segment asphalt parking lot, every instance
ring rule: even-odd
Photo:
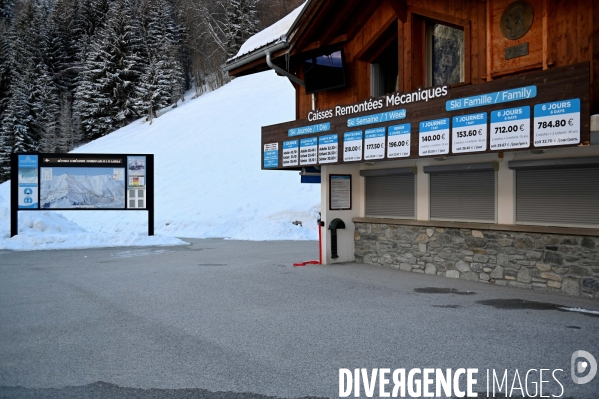
[[[570,376],[571,356],[576,350],[586,350],[599,359],[599,316],[566,311],[562,307],[599,311],[599,302],[419,274],[359,264],[292,266],[293,262],[318,258],[316,242],[261,242],[189,239],[190,246],[20,252],[0,251],[0,398],[125,397],[211,398],[316,397],[339,397],[339,369],[478,368],[477,392],[486,392],[486,370],[502,373],[507,369],[510,387],[518,369],[523,386],[527,370],[555,369],[558,383],[547,373],[544,395],[562,393],[562,398],[589,399],[599,398],[599,376],[585,385],[574,384]],[[533,373],[528,383],[538,381],[540,375]],[[512,397],[523,396],[516,389]]]

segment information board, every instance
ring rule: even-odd
[[[330,210],[351,210],[351,175],[329,175],[329,180]]]
[[[278,163],[279,151],[278,153],[279,143],[270,143],[264,145],[264,168],[274,168],[278,167]]]
[[[138,210],[143,209],[148,211],[148,235],[154,234],[153,183],[153,155],[147,154],[135,155],[113,154],[37,154],[12,154],[11,180],[18,183],[11,186],[11,236],[18,234],[18,210]]]
[[[39,174],[38,165],[38,155],[18,155],[18,177],[17,181],[18,191],[18,209],[37,209],[39,206],[39,183],[38,178]]]

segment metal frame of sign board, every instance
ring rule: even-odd
[[[148,236],[154,236],[154,154],[71,154],[27,153],[16,153],[11,155],[11,237],[18,235],[18,211],[96,211],[100,210],[123,211],[148,211]],[[123,207],[113,208],[109,207],[69,208],[42,208],[40,203],[42,168],[89,168],[124,169],[124,203]],[[35,166],[28,169],[37,169],[37,176],[31,177],[37,181],[28,184],[37,190],[37,206],[30,208],[19,208],[19,190],[21,182],[19,180],[19,157],[36,157]],[[145,190],[144,196],[145,208],[130,208],[128,201],[128,190],[136,188],[129,185],[129,177],[139,177],[143,176],[145,180],[139,188]],[[145,157],[145,174],[133,174],[129,171],[128,162],[129,157]],[[25,163],[26,158],[22,158]]]

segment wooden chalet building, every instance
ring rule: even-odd
[[[357,261],[410,271],[516,287],[554,291],[569,295],[599,298],[599,3],[588,0],[559,1],[545,0],[310,0],[278,23],[248,39],[237,56],[227,61],[225,68],[231,76],[241,76],[272,69],[289,80],[296,90],[296,120],[262,128],[262,169],[292,170],[306,176],[321,176],[324,264]]]

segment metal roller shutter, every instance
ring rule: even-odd
[[[520,224],[535,224],[561,226],[579,227],[599,226],[599,167],[595,168],[577,169],[523,170],[516,170],[516,222]]]
[[[493,169],[485,171],[442,173],[430,173],[430,214],[431,220],[465,221],[472,222],[489,222],[494,223],[496,218],[496,173]]]
[[[365,177],[365,188],[366,192],[365,201],[365,217],[383,217],[404,218],[415,219],[415,179],[413,174],[406,174],[404,175],[376,176],[371,176]]]

